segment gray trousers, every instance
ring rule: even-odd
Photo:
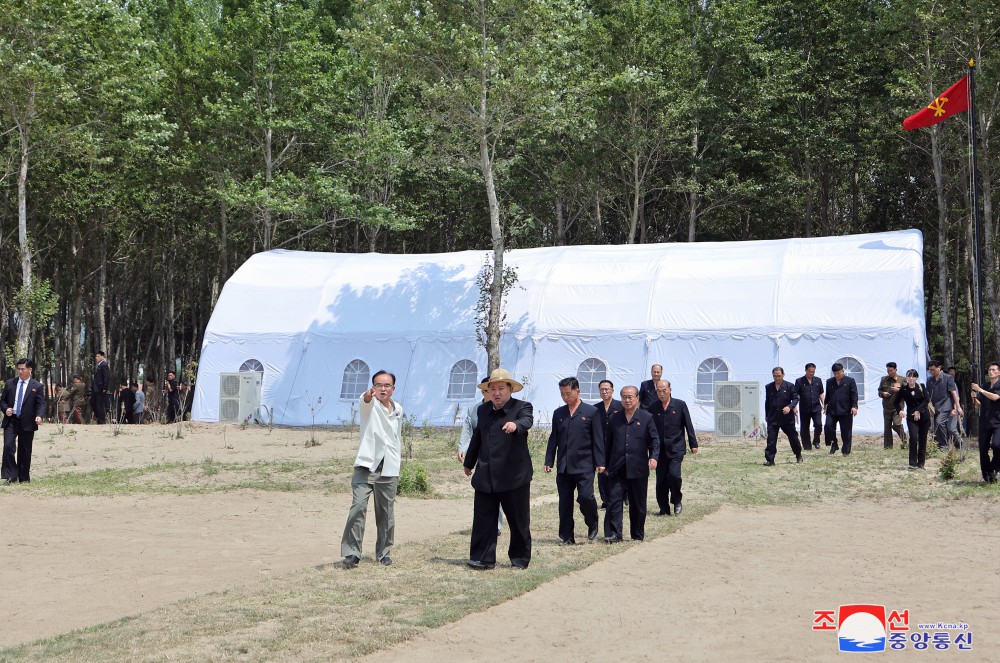
[[[377,532],[376,549],[376,559],[380,560],[389,554],[394,542],[394,500],[397,492],[398,476],[382,477],[381,465],[374,472],[362,467],[355,467],[352,482],[352,504],[350,508],[341,543],[341,553],[344,558],[351,555],[361,557],[369,498],[374,491],[375,501],[375,516]]]

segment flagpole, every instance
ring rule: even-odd
[[[985,347],[982,298],[982,286],[983,278],[981,252],[981,223],[979,211],[977,143],[976,126],[975,83],[974,75],[975,71],[975,59],[969,59],[969,90],[970,94],[969,131],[972,162],[971,175],[971,188],[974,228],[975,260],[975,309],[977,321],[977,338],[976,350],[978,355],[972,371],[974,383],[982,384],[985,358]]]

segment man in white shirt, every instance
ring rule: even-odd
[[[394,541],[394,501],[397,491],[401,460],[401,436],[403,420],[402,407],[392,399],[396,376],[386,371],[378,371],[373,377],[373,386],[360,396],[360,438],[352,482],[352,501],[342,539],[341,547],[344,568],[355,568],[360,561],[369,497],[375,492],[375,514],[377,531],[376,558],[384,567],[393,564],[389,555]]]

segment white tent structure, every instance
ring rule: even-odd
[[[506,259],[519,278],[507,302],[508,322],[501,344],[502,365],[527,385],[521,396],[534,403],[537,423],[544,426],[560,403],[557,380],[570,375],[580,378],[584,400],[597,401],[597,383],[607,376],[619,388],[648,378],[650,364],[660,363],[676,397],[687,400],[698,430],[713,429],[713,381],[725,380],[769,381],[772,367],[782,365],[790,381],[802,374],[806,362],[816,363],[819,377],[829,377],[831,364],[839,360],[858,381],[861,403],[855,431],[882,432],[881,403],[876,391],[887,361],[897,361],[901,372],[916,366],[923,376],[926,360],[921,233],[914,230],[868,235],[747,242],[555,247],[511,251]],[[396,398],[417,424],[452,425],[459,410],[480,398],[475,386],[486,371],[486,355],[475,339],[475,309],[479,295],[476,279],[487,253],[483,251],[423,255],[335,254],[275,250],[252,256],[227,282],[208,325],[200,359],[193,414],[197,421],[218,421],[220,412],[220,374],[253,368],[263,371],[261,399],[278,425],[300,425],[317,424],[350,423],[357,398],[378,369],[397,374]]]

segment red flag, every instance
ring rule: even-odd
[[[931,126],[941,122],[952,115],[969,110],[970,105],[969,96],[968,74],[966,75],[933,101],[925,108],[907,118],[903,124],[904,130],[912,130]]]

